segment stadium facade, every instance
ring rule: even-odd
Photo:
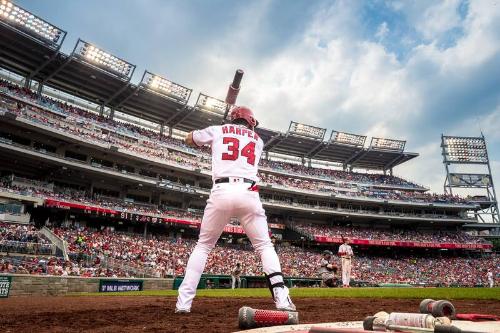
[[[65,35],[64,31],[8,2],[2,2],[0,9],[0,171],[3,179],[0,190],[1,220],[33,221],[40,226],[49,223],[70,223],[111,225],[125,230],[145,232],[163,227],[171,235],[194,235],[199,227],[203,209],[211,187],[210,152],[205,149],[191,149],[176,138],[189,131],[222,123],[226,105],[223,101],[200,93],[192,105],[192,90],[146,70],[139,83],[130,82],[137,67],[79,38],[70,55],[60,51]],[[480,202],[447,194],[431,195],[426,187],[393,175],[393,168],[419,156],[405,150],[405,141],[372,137],[368,145],[366,136],[332,130],[327,137],[327,129],[291,121],[287,133],[264,128],[256,130],[265,142],[265,152],[260,170],[262,199],[268,215],[270,231],[278,238],[294,242],[328,246],[342,242],[339,236],[321,234],[321,228],[328,226],[369,228],[382,231],[397,228],[412,230],[453,232],[472,229],[476,234],[495,227],[489,224],[479,225],[475,213],[482,208]],[[492,245],[486,242],[449,241],[393,240],[362,237],[350,240],[356,245],[366,247],[434,248],[467,251],[491,251]],[[244,233],[237,220],[225,228],[226,238],[241,238]]]

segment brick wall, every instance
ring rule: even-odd
[[[65,295],[69,293],[92,292],[98,292],[100,280],[118,280],[115,278],[92,278],[70,277],[40,276],[32,275],[9,275],[13,277],[9,296],[51,295]],[[146,278],[144,279],[126,279],[129,280],[140,280],[144,281],[143,286],[143,290],[171,290],[173,287],[173,279],[160,279]]]

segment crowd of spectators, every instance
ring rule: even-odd
[[[195,246],[195,241],[191,239],[156,237],[145,238],[141,235],[119,233],[107,228],[100,230],[65,228],[54,228],[55,233],[68,242],[71,261],[51,257],[47,259],[34,257],[16,261],[5,257],[0,263],[0,273],[21,273],[58,275],[95,276],[135,276],[130,270],[117,269],[116,262],[121,263],[123,267],[131,267],[155,277],[163,277],[183,274],[190,254]],[[395,257],[366,255],[362,253],[356,253],[353,262],[352,275],[355,280],[372,284],[391,283],[430,284],[472,286],[485,282],[486,271],[493,271],[497,280],[500,267],[500,257],[494,254],[486,258],[473,258],[463,257],[397,255]],[[242,268],[242,275],[259,276],[263,274],[260,260],[248,244],[218,244],[208,257],[205,274],[230,275],[232,267],[239,262]],[[276,245],[285,276],[317,278],[322,253],[316,250],[286,245]],[[112,267],[103,265],[112,258],[116,264]]]
[[[402,201],[421,202],[448,203],[464,203],[468,200],[455,195],[429,193],[414,191],[379,189],[373,189],[369,187],[360,186],[350,183],[343,182],[332,183],[324,181],[303,179],[290,176],[259,172],[259,176],[262,182],[276,186],[280,186],[286,188],[298,188],[307,191],[320,192],[351,197],[363,197],[377,199]]]
[[[107,268],[100,265],[98,260],[93,262],[84,260],[65,260],[59,257],[55,257],[51,256],[47,257],[29,256],[20,257],[18,256],[9,256],[7,257],[0,257],[0,273],[9,274],[23,274],[40,275],[63,276],[98,277],[133,277],[125,270]]]
[[[134,124],[113,120],[59,101],[43,96],[39,97],[29,89],[19,87],[11,83],[0,80],[0,91],[17,98],[45,108],[50,110],[50,112],[31,106],[18,103],[17,109],[10,110],[28,119],[80,137],[84,140],[101,144],[112,144],[134,153],[163,160],[175,161],[183,166],[209,170],[210,166],[209,160],[210,152],[206,147],[195,149],[184,144],[182,140],[167,136]],[[414,189],[422,189],[422,187],[398,177],[380,174],[361,173],[322,168],[309,167],[299,164],[261,159],[261,167],[265,169],[303,176],[309,176],[342,183],[352,183],[372,185],[392,185]]]
[[[343,182],[347,182],[374,185],[395,185],[401,187],[415,188],[416,187],[420,187],[414,183],[396,176],[390,176],[382,174],[373,174],[367,173],[349,172],[342,170],[320,168],[305,166],[305,165],[279,161],[262,159],[260,164],[262,168],[273,170],[278,170],[288,174],[301,176],[306,175],[327,180],[337,180]]]
[[[46,255],[54,253],[54,248],[50,241],[40,234],[37,229],[30,225],[7,223],[0,221],[0,252],[5,253],[13,253],[40,254]]]
[[[473,236],[461,231],[431,230],[395,229],[394,228],[385,230],[381,229],[366,228],[347,226],[337,226],[314,224],[297,224],[293,226],[295,230],[303,234],[311,237],[316,236],[325,236],[335,238],[339,238],[344,237],[352,239],[371,240],[405,241],[416,242],[449,243],[465,243],[469,244],[486,243],[488,242],[482,238]]]
[[[20,186],[10,184],[7,182],[0,182],[0,190],[12,193],[44,199],[50,199],[68,202],[79,203],[88,206],[92,206],[98,208],[105,208],[127,213],[148,215],[158,217],[180,218],[190,220],[201,220],[201,214],[195,211],[176,209],[167,207],[161,208],[155,205],[151,204],[132,202],[128,202],[122,199],[95,194],[91,196],[87,192],[68,188],[55,187],[53,191],[45,190],[38,187]]]

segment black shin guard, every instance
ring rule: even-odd
[[[273,289],[277,287],[284,287],[284,281],[283,274],[280,272],[274,272],[276,273],[266,274],[265,275],[269,289],[271,293],[273,300],[275,300],[275,297]],[[276,276],[280,276],[282,277],[282,281],[273,284],[271,280],[271,278],[272,278]]]

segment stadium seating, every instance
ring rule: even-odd
[[[157,132],[153,131],[128,123],[112,120],[58,101],[45,97],[38,98],[36,94],[28,89],[19,87],[5,81],[0,80],[0,92],[16,98],[29,104],[20,103],[16,110],[10,110],[26,118],[62,131],[82,137],[86,140],[99,144],[112,144],[131,151],[148,156],[176,161],[182,164],[204,169],[210,169],[208,161],[211,152],[206,148],[196,149],[186,146],[181,140],[161,135]],[[309,167],[298,164],[262,159],[261,164],[261,169],[293,175],[306,176],[328,180],[337,180],[351,184],[390,185],[411,189],[421,189],[423,187],[401,178],[387,175],[349,172],[338,170]],[[102,129],[107,130],[108,134],[103,134]],[[44,109],[34,107],[33,105],[43,107]],[[336,185],[342,187],[341,183]]]
[[[472,236],[462,231],[455,231],[423,230],[399,229],[382,230],[378,229],[340,226],[330,226],[314,224],[296,224],[294,227],[295,230],[305,235],[312,236],[317,235],[331,237],[347,237],[353,239],[382,240],[421,242],[444,243],[468,243],[472,244],[479,243],[487,243],[487,241],[479,237]]]
[[[34,254],[49,255],[53,253],[53,247],[49,240],[39,233],[37,229],[29,225],[6,223],[0,221],[0,253],[17,253]]]
[[[154,276],[182,275],[189,256],[195,244],[193,239],[144,238],[140,235],[116,233],[109,229],[100,230],[55,228],[54,232],[68,242],[71,261],[65,262],[56,258],[24,258],[20,259],[4,258],[0,262],[0,273],[19,273],[84,276],[128,276],[128,273],[119,269],[107,267],[103,264],[106,258],[114,258],[130,266],[145,270]],[[372,284],[387,283],[406,283],[415,284],[472,286],[484,282],[485,271],[494,269],[500,265],[500,256],[494,255],[487,258],[481,258],[401,255],[393,257],[374,256],[355,253],[353,264],[353,278]],[[259,259],[248,245],[218,244],[209,256],[205,272],[209,274],[221,274],[228,275],[237,262],[242,263],[243,275],[261,275],[262,271]],[[291,246],[280,246],[276,249],[283,265],[282,270],[286,276],[305,277],[317,277],[321,255],[318,251]]]

